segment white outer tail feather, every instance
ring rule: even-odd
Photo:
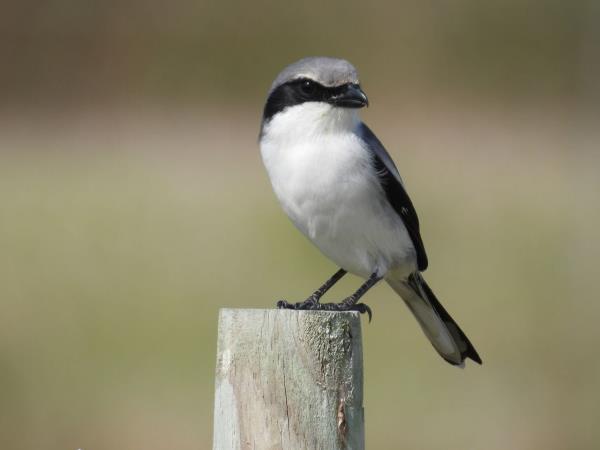
[[[461,355],[460,345],[455,339],[446,325],[440,317],[429,301],[427,296],[419,284],[419,293],[415,292],[405,279],[399,279],[394,277],[386,278],[386,282],[400,295],[419,323],[424,333],[438,353],[446,360],[459,367],[464,368],[464,361]]]

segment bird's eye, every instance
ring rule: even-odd
[[[307,95],[313,94],[316,90],[316,83],[310,80],[303,80],[300,86],[302,92]]]

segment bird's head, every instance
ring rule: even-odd
[[[300,60],[288,66],[276,77],[270,89],[263,113],[263,126],[277,116],[286,115],[296,115],[295,121],[308,122],[318,120],[342,119],[356,116],[356,110],[368,105],[368,100],[360,85],[357,72],[353,65],[346,60],[326,57],[308,57]]]

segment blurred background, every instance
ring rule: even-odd
[[[371,325],[364,321],[366,430],[369,449],[596,449],[600,447],[600,362],[598,355],[600,309],[598,279],[600,208],[600,3],[593,0],[397,1],[370,3],[188,1],[92,0],[8,1],[0,19],[0,449],[210,449],[218,307],[272,307],[276,299],[302,300],[336,269],[292,227],[276,202],[260,160],[257,139],[264,98],[273,78],[284,66],[306,55],[346,57],[356,65],[372,105],[362,115],[396,159],[421,218],[423,235],[431,262],[426,278],[474,343],[485,363],[460,371],[444,363],[430,346],[407,309],[386,285],[377,286],[367,297],[375,315]],[[328,297],[337,300],[355,289],[361,280],[349,276]]]

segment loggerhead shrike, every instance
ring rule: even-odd
[[[297,303],[278,301],[278,308],[343,311],[352,310],[371,314],[369,307],[358,300],[382,278],[402,297],[436,350],[448,362],[462,367],[467,357],[480,364],[481,360],[472,344],[434,295],[421,274],[429,264],[420,234],[418,217],[394,162],[374,133],[359,118],[358,109],[368,105],[368,98],[361,89],[356,69],[346,60],[323,57],[309,57],[289,65],[275,79],[269,91],[263,115],[260,136],[261,155],[275,193],[282,207],[297,228],[330,259],[341,268],[305,301]],[[339,303],[320,303],[320,297],[349,271],[367,280],[356,292]]]

